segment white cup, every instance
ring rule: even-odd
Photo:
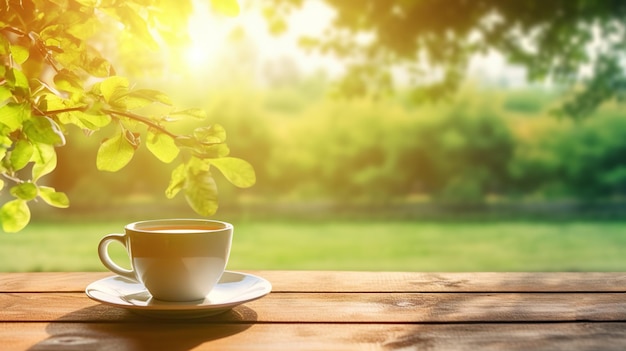
[[[233,232],[232,224],[213,220],[191,219],[164,219],[137,222],[126,225],[124,234],[108,234],[101,239],[98,246],[98,254],[104,266],[114,273],[141,282],[155,299],[167,301],[190,301],[204,299],[219,280],[225,269],[229,257]],[[112,261],[108,253],[108,245],[115,241],[125,246],[130,258],[131,270],[123,268]]]

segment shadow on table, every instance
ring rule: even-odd
[[[101,322],[92,322],[84,323],[84,316],[106,314],[112,307],[99,305],[79,310],[66,315],[47,325],[46,331],[51,336],[28,349],[32,351],[43,350],[83,351],[98,350],[159,350],[182,351],[190,350],[203,343],[219,339],[242,332],[249,328],[257,318],[256,312],[248,307],[240,306],[219,315],[204,318],[180,320],[154,319],[137,315],[123,310],[114,312],[120,317],[112,321],[106,318]]]

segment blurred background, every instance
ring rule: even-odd
[[[154,51],[112,41],[102,34],[102,44],[120,73],[128,76],[137,86],[166,91],[177,105],[208,110],[208,124],[219,123],[226,128],[231,155],[249,161],[255,168],[258,183],[250,189],[237,189],[217,175],[221,207],[213,218],[232,222],[236,229],[229,269],[311,269],[445,271],[617,271],[626,270],[626,114],[618,99],[605,99],[582,118],[561,113],[573,87],[545,75],[534,76],[524,61],[491,49],[468,55],[460,75],[440,95],[426,98],[418,93],[411,68],[390,66],[386,80],[358,80],[359,84],[349,84],[358,48],[350,48],[342,57],[337,50],[312,50],[305,45],[313,39],[330,38],[327,27],[364,9],[346,10],[332,1],[275,1],[271,5],[241,1],[241,13],[235,19],[213,15],[208,2],[196,1],[189,22],[190,40],[183,45]],[[51,186],[68,194],[72,205],[67,210],[35,205],[32,222],[22,233],[0,235],[0,271],[104,270],[96,256],[97,241],[105,234],[122,231],[125,224],[137,220],[171,217],[197,217],[180,196],[170,201],[164,195],[172,169],[141,147],[129,165],[117,173],[98,172],[94,161],[102,136],[70,133],[67,146],[58,148],[58,169],[47,177]],[[355,45],[373,40],[366,35],[352,38]],[[111,248],[122,261],[123,248]],[[182,122],[180,130],[194,127]]]

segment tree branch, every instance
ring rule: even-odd
[[[163,133],[175,139],[180,136],[169,131],[160,125],[142,116],[138,115],[128,112],[119,111],[107,109],[102,109],[102,112],[112,115],[123,116],[140,122],[153,128],[158,130]]]
[[[14,182],[18,184],[23,182],[22,180],[16,177],[14,177],[6,173],[0,173],[3,177]]]
[[[113,110],[111,109],[102,109],[101,112],[114,116],[121,116],[137,121],[157,130],[175,139],[180,138],[181,136],[171,132],[159,124],[152,121],[147,118],[130,112]],[[56,110],[47,111],[42,113],[42,115],[49,114],[57,114],[76,111],[85,111],[88,106],[81,106],[79,107],[74,107]],[[201,145],[216,145],[222,143],[212,143],[198,141]]]
[[[107,114],[117,116],[121,116],[132,119],[156,129],[165,134],[175,139],[179,137],[179,136],[169,131],[163,127],[156,123],[142,116],[138,115],[128,112],[119,111],[108,109],[102,109],[101,111]],[[77,111],[85,111],[88,106],[84,106],[74,107],[56,110],[41,112],[43,115],[47,114],[51,114],[55,115],[57,114],[70,112]]]
[[[40,112],[42,116],[48,114],[52,114],[54,115],[62,113],[77,111],[81,111],[84,112],[87,108],[87,106],[82,106],[78,107],[74,107],[63,109],[47,111],[43,112],[38,109],[35,110]]]

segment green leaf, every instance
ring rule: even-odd
[[[57,156],[54,147],[50,145],[42,143],[37,143],[33,145],[33,154],[31,159],[34,163],[32,170],[32,177],[35,182],[43,176],[52,172],[56,168],[57,162]]]
[[[221,158],[225,157],[229,155],[230,151],[229,147],[225,144],[216,144],[214,145],[203,145],[195,149],[195,155],[202,158]]]
[[[122,133],[117,133],[114,137],[106,140],[101,144],[97,153],[96,165],[98,170],[104,171],[115,172],[121,169],[129,163],[133,156],[135,149],[132,145]]]
[[[110,62],[105,59],[96,52],[92,51],[87,52],[83,52],[81,56],[80,67],[90,74],[96,77],[107,77],[111,75],[114,71],[114,70]]]
[[[241,159],[230,157],[223,157],[225,158],[207,159],[208,162],[219,170],[225,177],[229,181],[234,185],[241,188],[245,188],[250,187],[256,183],[256,176],[253,167],[246,161]]]
[[[13,96],[13,94],[9,87],[5,86],[6,85],[1,85],[0,88],[0,104]]]
[[[82,129],[86,129],[94,131],[106,126],[110,123],[112,119],[109,115],[99,114],[96,109],[91,109],[86,112],[81,110],[70,111],[56,114],[58,119],[61,124],[72,124],[76,125]],[[65,105],[69,105],[65,108],[72,107],[86,107],[68,100],[64,100]]]
[[[100,19],[96,16],[86,16],[83,14],[78,12],[74,12],[79,18],[73,20],[68,18],[68,24],[66,27],[66,32],[71,35],[82,40],[88,40],[92,38],[97,32],[100,28]],[[103,5],[96,4],[91,8],[96,8]]]
[[[64,109],[68,107],[66,104],[66,100],[54,94],[41,94],[38,98],[37,108],[43,112],[55,111]]]
[[[0,210],[0,220],[2,223],[3,230],[6,232],[17,232],[23,229],[29,223],[31,215],[26,201],[20,199],[16,199],[5,203]]]
[[[214,137],[208,136],[203,140],[198,140],[196,137],[180,136],[176,138],[176,142],[179,147],[188,148],[192,150],[194,155],[200,158],[218,158],[227,156],[230,152],[228,146],[220,141],[219,137]]]
[[[121,97],[111,101],[111,105],[118,108],[126,110],[132,110],[141,108],[152,104],[152,101],[142,98],[129,96],[127,95],[122,97]]]
[[[45,46],[52,51],[55,61],[59,63],[59,66],[72,70],[83,70],[92,75],[94,74],[91,70],[87,42],[68,34],[66,25],[55,24],[53,25],[47,25],[44,29],[39,32],[40,37],[44,42]],[[92,49],[90,51],[96,51]]]
[[[115,100],[125,95],[128,91],[129,83],[127,78],[123,77],[116,76],[112,76],[102,81],[99,86],[102,95],[106,102],[110,103]]]
[[[115,10],[121,21],[122,22],[129,27],[131,33],[135,35],[140,39],[152,49],[158,49],[158,45],[151,34],[145,21],[137,12],[130,7],[126,5],[122,5],[115,8]]]
[[[0,192],[4,187],[4,180],[0,179]]]
[[[54,78],[54,82],[57,88],[57,89],[75,94],[82,95],[84,92],[82,81],[78,75],[73,72],[66,69],[62,69]]]
[[[165,163],[169,163],[173,161],[179,154],[179,150],[175,142],[174,138],[164,133],[153,130],[155,129],[150,129],[147,133],[147,138],[146,145],[149,150],[160,160]]]
[[[187,169],[187,180],[185,186],[185,197],[188,203],[195,212],[203,216],[211,216],[217,211],[218,205],[218,197],[217,186],[209,170],[209,165],[196,158],[192,158]]]
[[[66,99],[54,94],[47,93],[38,96],[37,103],[37,108],[48,116],[52,115],[56,116],[61,124],[78,123],[75,118],[70,117],[73,112],[80,113],[82,109],[86,109],[89,107],[84,103],[79,101]],[[59,112],[64,111],[66,112]]]
[[[240,14],[240,8],[237,0],[211,0],[211,4],[213,9],[217,12],[221,14],[234,17]]]
[[[127,96],[131,96],[133,97],[146,99],[152,102],[158,102],[162,103],[166,105],[172,105],[172,101],[168,95],[162,92],[156,90],[146,89],[139,89],[130,92]]]
[[[226,132],[224,128],[218,124],[212,125],[214,126],[206,127],[196,128],[193,132],[194,137],[199,141],[203,143],[223,143],[226,139]]]
[[[10,43],[4,35],[2,36],[0,36],[0,55],[5,56],[10,53]]]
[[[4,135],[0,134],[0,148],[4,148],[6,149],[10,148],[13,144],[13,140],[9,137],[6,135]]]
[[[3,118],[0,118],[0,122],[8,127],[10,132],[14,131],[21,127],[24,120],[30,116],[30,107],[26,104],[8,103],[0,108],[0,115]]]
[[[29,182],[25,182],[12,187],[10,190],[10,194],[17,198],[27,201],[34,199],[37,196],[38,192],[37,186],[33,183]]]
[[[95,7],[98,5],[99,1],[97,0],[77,0],[75,1],[82,5],[88,7]]]
[[[54,207],[61,208],[65,208],[69,207],[69,200],[66,194],[62,192],[57,192],[53,187],[39,186],[39,196],[48,204]]]
[[[57,146],[61,146],[65,144],[65,138],[58,124],[49,117],[42,117],[36,116],[23,122],[23,132],[31,141],[43,143]]]
[[[175,118],[180,116],[180,118],[184,118],[188,117],[198,119],[204,119],[208,116],[207,115],[206,111],[201,109],[185,109],[187,110],[171,112],[170,116]]]
[[[165,192],[166,198],[171,199],[175,197],[183,187],[184,187],[187,175],[186,170],[186,164],[181,164],[175,168],[172,172],[170,181],[168,186]]]
[[[25,167],[31,159],[34,149],[31,143],[26,140],[21,139],[16,142],[12,151],[11,151],[9,160],[13,171],[17,171]]]
[[[128,93],[115,99],[112,99],[111,104],[114,106],[128,110],[138,109],[149,105],[153,103],[158,102],[162,103],[166,105],[171,105],[172,103],[169,97],[165,94],[155,90],[139,89]]]
[[[11,45],[10,50],[14,61],[21,65],[22,64],[27,60],[29,56],[29,52],[28,48],[22,46],[16,45]]]
[[[57,155],[52,145],[45,144],[39,143],[33,144],[33,155],[31,159],[34,163],[32,173],[33,177],[33,181],[36,182],[40,178],[51,172],[56,168],[57,164]]]
[[[9,82],[13,85],[15,93],[19,95],[25,96],[25,97],[29,95],[30,88],[29,86],[28,79],[24,73],[20,70],[13,68],[7,71],[6,77]]]
[[[70,114],[74,116],[81,122],[83,127],[92,130],[96,130],[103,127],[107,126],[112,120],[111,116],[105,115],[99,115],[91,114],[80,111],[75,111]]]

